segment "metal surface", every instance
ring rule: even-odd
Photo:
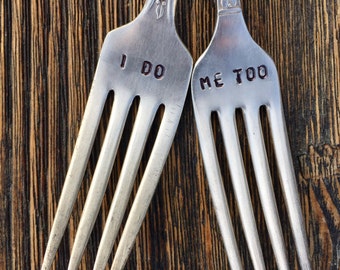
[[[239,141],[235,115],[237,108],[242,110],[258,188],[264,214],[271,242],[279,269],[290,269],[288,261],[273,189],[272,182],[261,126],[261,122],[259,113],[260,107],[265,106],[269,120],[283,191],[286,201],[292,231],[295,239],[298,255],[302,269],[310,269],[307,244],[295,177],[285,125],[278,77],[276,67],[271,59],[251,38],[244,21],[239,0],[217,0],[218,18],[214,35],[208,48],[198,61],[194,69],[192,79],[192,95],[197,126],[208,181],[216,213],[224,243],[232,269],[243,269],[240,258],[229,212],[220,169],[218,161],[211,121],[211,112],[217,112],[228,160],[228,164],[243,226],[249,250],[255,269],[265,269],[265,265],[255,222]]]
[[[79,190],[106,100],[110,91],[114,91],[114,102],[107,131],[77,232],[69,264],[69,269],[77,269],[90,234],[96,219],[105,192],[129,109],[135,97],[140,98],[137,116],[131,136],[117,188],[116,188],[109,216],[101,242],[95,268],[100,269],[105,267],[124,214],[151,125],[159,107],[164,104],[164,113],[151,154],[116,252],[112,269],[123,269],[156,187],[178,125],[188,88],[192,66],[191,57],[178,38],[174,23],[175,0],[148,0],[139,16],[132,22],[109,33],[105,39],[77,141],[66,178],[43,262],[42,269],[50,269],[66,227]]]

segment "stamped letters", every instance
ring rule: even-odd
[[[245,81],[253,82],[254,81],[258,79],[263,80],[265,80],[268,76],[268,70],[266,65],[261,65],[257,67],[237,68],[232,70],[233,76],[236,84],[240,85]],[[224,88],[223,75],[221,72],[216,72],[211,79],[209,76],[199,78],[200,84],[202,90],[210,89],[215,88],[215,89]]]
[[[139,71],[141,75],[146,76],[153,76],[155,79],[160,80],[164,78],[166,71],[166,67],[161,64],[155,64],[147,60],[144,60],[141,64],[140,71]],[[125,54],[123,54],[122,53],[120,66],[123,71],[126,68],[127,64],[128,56]]]

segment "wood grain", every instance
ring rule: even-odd
[[[142,8],[144,0],[118,1],[114,0],[34,1],[2,0],[0,6],[0,269],[39,269],[68,166],[78,132],[102,43],[107,32],[133,20]],[[340,74],[339,51],[340,27],[340,4],[338,0],[292,1],[278,1],[242,0],[244,16],[254,39],[273,57],[279,72],[287,124],[308,237],[313,269],[340,269]],[[127,265],[126,269],[229,269],[205,177],[190,97],[188,96],[175,140],[155,195]],[[213,0],[178,1],[176,23],[179,34],[195,60],[204,52],[214,31],[216,12]],[[71,247],[104,135],[113,100],[112,96],[106,107],[85,177],[66,233],[59,250],[54,269],[66,269]],[[136,103],[130,115],[101,211],[82,261],[81,269],[92,269],[101,234],[123,160],[137,107]],[[277,269],[260,206],[241,117],[239,120],[241,143],[248,174],[253,203],[268,269]],[[262,114],[269,158],[274,176],[274,182],[291,268],[299,269],[282,193],[280,189],[268,124]],[[238,209],[232,192],[225,154],[218,148],[235,229],[245,269],[253,269],[240,223]],[[143,158],[134,192],[147,161],[146,154]],[[214,121],[214,129],[219,142],[219,127]],[[147,145],[146,153],[151,151],[152,137]]]

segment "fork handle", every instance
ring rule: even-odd
[[[217,0],[217,5],[219,14],[221,12],[230,12],[239,11],[241,9],[241,5],[240,0]]]

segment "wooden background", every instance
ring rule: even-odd
[[[43,256],[53,218],[78,132],[102,43],[107,32],[132,20],[142,8],[144,0],[93,0],[56,1],[38,0],[27,1],[13,0],[0,0],[0,269],[39,269]],[[289,134],[302,205],[305,218],[313,269],[340,269],[340,103],[339,75],[340,0],[287,0],[283,1],[243,0],[244,16],[254,39],[272,56],[278,67]],[[229,269],[223,247],[203,169],[190,96],[188,96],[178,131],[160,182],[126,269]],[[208,45],[214,29],[216,10],[213,0],[178,0],[176,22],[179,34],[196,60]],[[104,115],[82,188],[66,234],[61,244],[55,265],[56,269],[66,269],[71,246],[104,134],[109,114],[108,108]],[[83,259],[81,269],[92,269],[102,230],[128,139],[123,139],[103,206]],[[244,133],[241,128],[241,141],[249,174],[254,206],[268,270],[276,269],[251,168]],[[270,161],[274,172],[274,179],[291,268],[298,269],[295,250],[276,174],[272,146],[268,144]],[[252,269],[233,193],[227,192],[245,269]],[[231,185],[222,149],[220,154],[227,185]],[[265,136],[268,139],[268,124],[264,124]],[[133,125],[128,121],[126,135]],[[216,137],[220,136],[216,125]],[[144,159],[141,168],[146,165]]]

